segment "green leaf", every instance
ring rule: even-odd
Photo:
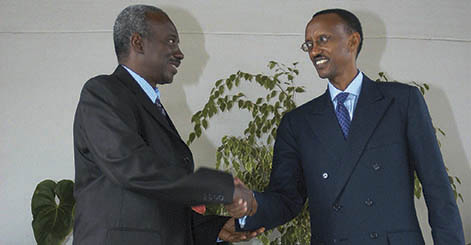
[[[440,133],[444,136],[446,136],[445,132],[441,129],[439,128],[437,128]]]
[[[195,125],[194,130],[196,134],[197,137],[200,137],[202,133],[201,125],[200,124],[196,124],[198,125]]]
[[[232,165],[237,172],[241,171],[240,170],[240,165],[237,161],[233,161],[232,164]]]
[[[238,102],[238,106],[239,108],[243,108],[244,102],[243,100],[239,100]]]
[[[231,101],[230,100],[227,104],[227,109],[228,111],[232,109],[233,106],[233,102]]]
[[[235,86],[239,87],[238,86],[240,85],[240,80],[238,77],[235,81]]]
[[[72,231],[73,223],[73,213],[75,202],[73,195],[73,181],[69,180],[62,180],[57,183],[51,180],[44,180],[37,185],[32,198],[31,207],[33,218],[32,226],[33,228],[35,239],[38,245],[58,245],[62,243],[68,234]],[[56,195],[60,202],[57,204],[55,199]]]
[[[283,101],[284,100],[286,96],[285,93],[280,93],[279,96],[279,101]]]
[[[199,120],[200,117],[202,113],[201,109],[200,111],[196,112],[193,116],[192,115],[191,122],[197,122],[195,121]]]
[[[302,87],[297,87],[295,90],[295,92],[300,93],[305,92],[305,89]]]
[[[223,79],[221,79],[217,80],[217,82],[215,84],[216,87],[219,87],[223,81]]]
[[[208,127],[208,121],[205,119],[202,120],[202,125],[204,129],[207,129]]]
[[[193,132],[191,133],[190,133],[188,142],[186,143],[189,145],[193,142],[196,136],[197,135]]]
[[[224,164],[224,166],[227,168],[230,164],[229,160],[225,157],[223,158]]]

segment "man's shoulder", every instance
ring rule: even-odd
[[[111,74],[103,74],[95,76],[86,81],[83,87],[82,91],[88,90],[95,91],[99,91],[104,90],[112,92],[118,92],[123,90],[125,86],[124,87],[124,83],[120,80],[123,80],[122,76],[124,76],[119,72],[121,72],[119,67]]]
[[[128,100],[129,96],[130,90],[126,88],[125,83],[121,82],[119,77],[114,73],[112,74],[104,74],[93,77],[86,81],[81,91],[81,98],[101,98],[107,100],[114,100],[123,102]]]
[[[98,75],[89,79],[84,85],[84,88],[88,88],[91,89],[96,88],[111,87],[112,84],[116,83],[117,78],[112,75],[113,74],[101,74],[103,75]]]
[[[286,114],[297,115],[301,115],[306,113],[313,112],[317,109],[322,109],[319,107],[324,107],[325,105],[325,100],[328,98],[324,98],[328,95],[325,93],[301,105]]]
[[[415,86],[412,86],[412,85],[396,81],[374,81],[365,76],[364,81],[364,82],[373,84],[376,87],[386,94],[391,93],[396,94],[396,93],[400,94],[408,91]]]

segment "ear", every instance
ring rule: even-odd
[[[140,53],[140,54],[144,53],[144,43],[143,39],[141,35],[137,33],[133,33],[131,37],[130,38],[130,50],[131,50],[136,53]]]
[[[361,37],[360,39],[360,34],[358,32],[354,32],[350,35],[348,45],[351,52],[355,52],[356,53],[358,49],[358,47],[360,43]]]

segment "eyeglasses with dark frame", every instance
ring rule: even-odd
[[[312,50],[313,46],[313,42],[311,41],[306,41],[301,45],[300,49],[305,52],[310,52]]]

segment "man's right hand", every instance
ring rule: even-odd
[[[248,189],[240,179],[234,177],[234,190],[233,201],[231,204],[225,205],[226,209],[232,217],[237,218],[254,215],[257,209],[257,203],[252,191]]]

